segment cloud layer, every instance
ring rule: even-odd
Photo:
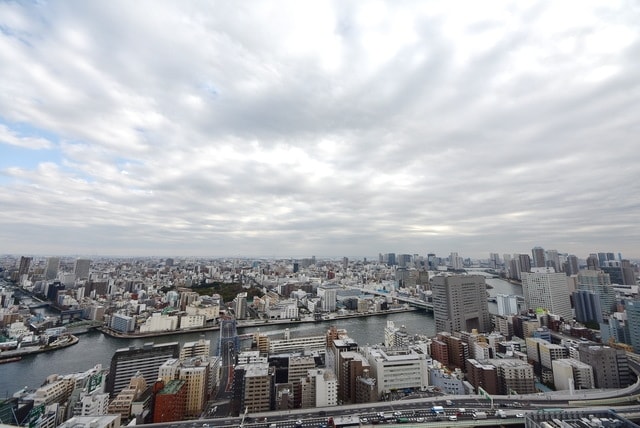
[[[166,1],[54,2],[0,2],[0,241],[8,253],[264,256],[372,256],[380,252],[449,253],[485,258],[489,252],[522,252],[538,245],[584,256],[593,251],[621,251],[626,257],[638,257],[640,196],[638,141],[640,122],[640,7],[630,2],[398,2],[296,2],[272,1],[172,2]]]

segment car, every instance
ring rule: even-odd
[[[517,415],[516,413],[516,418],[524,418],[524,414],[522,413],[518,413]]]

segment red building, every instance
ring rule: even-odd
[[[163,388],[156,393],[155,397],[153,422],[158,423],[180,421],[185,419],[187,397],[187,388],[185,380],[170,380]]]

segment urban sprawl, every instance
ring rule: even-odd
[[[584,258],[536,247],[528,254],[490,254],[486,260],[473,260],[457,255],[380,254],[377,259],[315,259],[102,258],[3,256],[0,261],[0,363],[19,366],[23,357],[83,343],[82,333],[95,329],[112,338],[150,338],[147,345],[116,350],[108,368],[98,364],[75,373],[55,374],[56,367],[40,387],[28,387],[0,400],[0,424],[26,425],[37,428],[84,426],[95,428],[237,416],[241,426],[350,426],[349,419],[330,416],[333,408],[415,398],[447,399],[454,396],[511,397],[556,397],[596,391],[612,397],[638,383],[636,355],[640,354],[640,299],[638,295],[638,263],[614,253],[593,253]],[[340,324],[343,318],[375,316],[404,311],[426,311],[435,324],[435,336],[388,321],[373,345],[358,344]],[[446,417],[450,421],[505,416],[492,402],[487,412],[448,411],[434,405],[428,415],[377,412],[357,419],[359,426],[393,422],[417,425]],[[265,415],[312,408],[324,409],[320,425],[297,420],[291,425],[271,423]],[[496,312],[490,313],[486,278],[498,278],[523,288],[521,294],[495,294]],[[290,332],[299,323],[326,323],[326,334],[299,337]],[[199,341],[153,343],[153,337],[202,331]],[[281,324],[281,335],[267,334],[258,327]],[[528,418],[534,413],[526,409],[515,416]],[[45,308],[55,315],[45,316],[36,308]],[[216,342],[205,334],[216,330]]]

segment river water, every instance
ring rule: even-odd
[[[65,374],[85,371],[100,363],[104,368],[108,368],[113,353],[118,349],[130,346],[139,346],[148,342],[160,343],[175,342],[183,343],[197,340],[203,335],[212,342],[212,349],[216,349],[218,341],[218,330],[204,333],[183,334],[140,339],[119,339],[106,336],[99,332],[92,332],[79,336],[80,342],[76,345],[53,352],[33,355],[25,357],[19,362],[0,364],[0,400],[25,387],[35,388],[41,385],[50,374]],[[332,323],[347,330],[348,334],[360,345],[380,343],[384,341],[384,330],[387,321],[393,321],[397,327],[404,325],[409,334],[422,334],[430,336],[435,335],[433,315],[422,310],[412,312],[341,320],[333,322],[311,323],[288,326],[293,337],[325,334]],[[490,295],[501,294],[522,294],[522,287],[499,279],[487,278],[487,283],[494,287],[489,290]],[[283,331],[287,327],[274,325],[260,328],[263,332]],[[489,303],[489,311],[496,314],[497,308],[495,303]],[[241,334],[256,331],[251,329],[240,329]]]

